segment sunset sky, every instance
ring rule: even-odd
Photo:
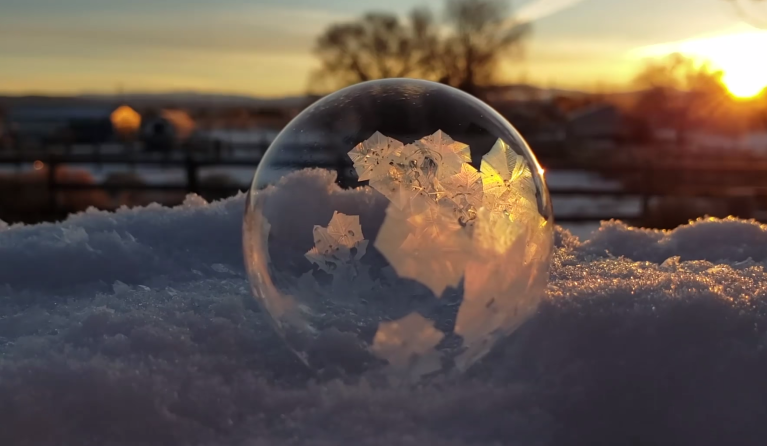
[[[108,93],[117,91],[142,92],[188,90],[270,96],[301,94],[306,88],[307,73],[316,63],[310,52],[315,38],[329,23],[347,20],[371,10],[405,13],[414,7],[427,5],[440,11],[443,0],[215,0],[0,0],[0,93],[43,93],[66,94],[88,92]],[[509,82],[522,81],[553,87],[614,90],[626,88],[644,58],[679,49],[699,48],[697,56],[706,58],[709,46],[693,44],[714,38],[720,51],[711,55],[726,68],[757,59],[757,42],[765,42],[766,31],[758,31],[741,23],[735,11],[724,0],[518,0],[513,4],[522,16],[536,19],[523,61],[510,64],[503,73]],[[741,54],[734,63],[726,39],[741,35]],[[767,84],[767,67],[756,66],[756,73],[763,69]]]

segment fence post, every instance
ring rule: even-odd
[[[198,163],[194,159],[191,153],[187,151],[186,158],[186,165],[187,189],[187,193],[192,193],[199,194],[198,177]]]
[[[125,140],[123,143],[123,147],[122,152],[127,155],[128,160],[128,164],[131,172],[135,172],[136,168],[136,157],[135,142],[133,141]]]
[[[650,212],[649,208],[650,204],[651,192],[650,188],[653,180],[648,162],[644,161],[641,165],[641,214],[642,226],[646,222]]]
[[[100,171],[103,170],[103,166],[101,161],[102,151],[102,143],[97,141],[94,154],[94,156],[96,164],[96,168]]]
[[[22,161],[23,151],[21,143],[20,144],[18,140],[14,140],[13,143],[13,150],[15,151],[14,155],[17,174],[21,169],[22,167]]]
[[[58,211],[58,206],[56,194],[57,187],[56,178],[57,162],[52,156],[48,160],[47,182],[48,198],[48,204],[49,210],[52,215],[56,216]]]

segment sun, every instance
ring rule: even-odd
[[[767,61],[759,55],[760,49],[767,48],[767,32],[753,32],[735,34],[717,39],[704,39],[700,44],[699,57],[706,57],[723,71],[723,83],[734,97],[744,99],[754,97],[761,93],[767,85]]]
[[[729,70],[725,69],[725,73],[722,79],[724,84],[732,96],[739,99],[748,99],[758,96],[767,86],[766,78],[756,74],[747,70]]]
[[[738,28],[715,35],[698,37],[676,42],[646,47],[638,49],[638,54],[645,56],[661,56],[673,53],[680,53],[699,60],[710,62],[714,68],[722,70],[723,74],[722,81],[732,96],[741,99],[747,99],[759,95],[767,86],[767,59],[759,54],[767,45],[767,32],[756,30],[752,28]]]

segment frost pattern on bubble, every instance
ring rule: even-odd
[[[434,348],[444,338],[444,333],[434,328],[433,322],[416,313],[412,313],[396,321],[380,323],[371,347],[371,351],[380,358],[388,361],[389,366],[396,371],[407,371],[414,376],[420,376],[437,371],[441,368],[441,360]]]
[[[381,133],[377,132],[367,140],[357,145],[348,153],[359,176],[360,181],[364,181],[373,179],[375,174],[379,174],[382,172],[377,168],[384,164],[385,155],[392,153],[402,147],[402,143],[391,138],[385,137]]]
[[[327,227],[315,225],[313,230],[315,245],[306,255],[307,259],[326,272],[331,273],[346,266],[353,260],[358,260],[365,254],[368,243],[364,238],[358,216],[349,216],[335,211]]]
[[[359,260],[365,255],[369,241],[364,239],[358,216],[351,216],[335,211],[327,227],[315,225],[313,231],[315,246],[304,255],[310,262],[318,266],[320,270],[332,275],[334,292],[349,291],[348,285],[360,281],[365,282],[369,280],[366,265],[362,265]]]
[[[270,277],[267,243],[271,226],[261,215],[248,218],[261,218],[261,236],[245,233],[246,243],[257,244],[251,252],[265,252],[262,262],[253,258],[255,275],[261,276],[257,290],[278,320],[283,318],[307,332],[318,333],[313,324],[304,322],[304,317],[354,317],[358,326],[370,325],[376,330],[369,352],[388,363],[389,370],[414,378],[442,369],[443,358],[437,348],[445,334],[434,327],[434,322],[409,308],[400,319],[381,321],[380,315],[367,307],[369,301],[387,303],[393,291],[401,298],[421,295],[424,286],[440,299],[448,288],[459,289],[463,284],[463,298],[457,313],[454,332],[462,338],[461,349],[450,354],[457,368],[464,369],[486,354],[497,338],[512,332],[534,313],[547,276],[546,263],[553,227],[538,211],[536,188],[528,162],[500,139],[483,158],[479,171],[470,164],[470,147],[439,131],[411,144],[405,144],[377,132],[348,152],[360,179],[389,200],[384,220],[373,243],[390,265],[372,277],[369,265],[361,261],[369,245],[363,234],[359,215],[349,215],[335,211],[326,226],[315,225],[313,229],[314,246],[303,256],[317,268],[306,272],[294,284],[291,295],[284,295],[277,290]],[[329,306],[316,312],[301,303],[320,297],[321,302],[343,302],[342,306]],[[317,269],[332,277],[332,287],[325,287],[313,276]],[[413,279],[406,283],[398,283],[400,278]]]
[[[378,132],[349,152],[360,180],[369,180],[369,185],[390,200],[385,219],[374,244],[400,277],[416,280],[426,286],[439,298],[448,287],[457,288],[464,279],[464,294],[455,325],[455,333],[462,336],[464,349],[456,358],[456,366],[462,370],[488,352],[495,338],[511,332],[532,315],[536,308],[541,282],[546,280],[545,271],[536,270],[547,254],[546,238],[551,236],[552,226],[538,212],[536,188],[528,162],[500,139],[483,158],[479,171],[471,165],[470,146],[455,141],[441,130],[412,144],[405,145]],[[402,364],[404,360],[380,346],[383,340],[392,338],[391,330],[397,329],[397,338],[412,336],[417,338],[425,323],[418,323],[412,314],[395,322],[379,324],[377,336],[379,346],[372,351],[393,365]],[[406,348],[397,354],[409,354]]]
[[[512,218],[526,217],[533,213],[538,214],[535,196],[536,187],[533,180],[532,173],[525,159],[516,153],[505,143],[499,139],[490,151],[483,157],[480,168],[483,186],[483,206],[489,209],[505,212],[510,214],[515,213]]]
[[[468,145],[453,140],[442,131],[438,131],[432,135],[423,138],[414,144],[422,150],[422,152],[433,158],[438,167],[437,170],[439,179],[445,179],[460,172],[462,165],[471,161],[470,154],[470,149]]]
[[[446,190],[449,191],[450,198],[467,220],[472,220],[476,214],[476,210],[482,206],[484,191],[483,187],[482,176],[474,167],[465,162],[461,167],[460,171],[446,179],[443,183]]]
[[[448,286],[457,287],[462,277],[466,262],[466,253],[470,246],[470,238],[454,215],[452,209],[437,203],[422,195],[414,195],[405,209],[400,209],[392,205],[387,208],[385,220],[375,242],[375,246],[387,259],[399,276],[416,280],[427,286],[436,296],[440,296]]]

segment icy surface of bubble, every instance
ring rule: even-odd
[[[313,104],[290,123],[271,146],[256,174],[247,201],[244,234],[246,264],[255,297],[268,312],[291,348],[311,367],[335,367],[346,371],[376,369],[411,378],[446,369],[464,370],[486,354],[497,340],[511,333],[534,314],[546,283],[553,242],[552,212],[541,169],[528,146],[512,126],[481,101],[449,87],[429,82],[399,79],[364,83],[344,89]],[[337,357],[326,348],[328,336],[344,338],[346,353]],[[315,190],[318,178],[325,190]]]

